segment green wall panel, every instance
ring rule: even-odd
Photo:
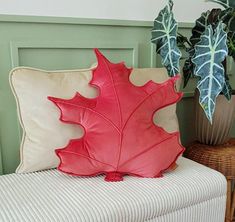
[[[156,55],[154,47],[150,42],[152,22],[124,21],[67,18],[45,17],[17,16],[1,16],[0,17],[0,28],[1,32],[0,39],[0,139],[0,174],[13,173],[19,162],[19,149],[21,137],[21,132],[16,113],[16,104],[8,83],[8,78],[9,72],[13,67],[20,66],[30,66],[47,70],[64,69],[74,69],[88,67],[95,62],[95,57],[92,51],[93,48],[100,48],[113,62],[125,61],[128,66],[141,67],[160,67],[160,59]],[[193,114],[193,101],[192,96],[194,79],[185,90],[185,97],[178,105],[177,111],[179,118],[182,141],[184,145],[190,142],[194,139],[192,112]],[[191,31],[192,24],[180,24],[179,32],[189,35]]]
[[[91,65],[91,61],[95,61],[95,56],[92,50],[88,49],[55,49],[57,48],[51,49],[37,49],[33,48],[31,49],[20,49],[19,52],[19,62],[18,60],[20,66],[32,66],[37,68],[50,69],[74,69],[78,68],[78,62],[79,64],[79,68],[86,68]],[[113,59],[114,62],[118,62],[124,58],[127,65],[132,67],[133,63],[138,66],[137,62],[137,57],[133,56],[133,49],[124,49],[122,50],[113,50],[110,52],[105,52],[108,50],[102,50],[102,52],[109,57]]]

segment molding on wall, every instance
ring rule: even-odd
[[[82,24],[88,25],[115,26],[127,26],[148,27],[152,27],[153,25],[153,21],[147,21],[127,20],[122,20],[104,19],[100,19],[80,18],[66,17],[34,16],[10,15],[2,15],[4,14],[0,15],[0,22],[4,22],[25,23],[44,23],[65,24]],[[190,29],[193,27],[193,23],[179,23],[179,28]]]
[[[67,42],[59,42],[51,41],[41,42],[29,41],[21,42],[11,41],[10,43],[11,57],[12,68],[19,66],[19,50],[22,49],[38,49],[36,48],[43,49],[88,49],[92,50],[93,48],[97,47],[102,50],[103,49],[120,49],[120,50],[124,49],[128,49],[132,51],[132,63],[133,67],[138,67],[138,57],[139,47],[138,43],[127,43],[123,44],[107,43],[89,44],[85,43]]]

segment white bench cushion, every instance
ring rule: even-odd
[[[35,221],[50,222],[136,222],[148,221],[181,222],[223,222],[224,218],[226,197],[226,181],[223,175],[217,172],[185,158],[181,157],[178,161],[179,167],[173,172],[166,173],[163,178],[149,179],[126,176],[124,182],[110,183],[104,182],[103,176],[85,178],[69,176],[61,173],[56,170],[51,170],[33,173],[23,174],[13,174],[0,177],[0,222],[31,222]]]

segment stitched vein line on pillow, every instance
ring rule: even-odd
[[[151,161],[155,161],[154,157],[156,153],[161,152],[166,148],[170,155],[165,161],[164,168],[172,164],[173,159],[181,153],[183,149],[179,142],[179,133],[167,133],[163,128],[155,125],[153,121],[153,116],[155,112],[169,105],[176,103],[183,95],[176,92],[174,86],[178,76],[170,79],[161,84],[150,81],[142,86],[136,86],[130,82],[130,77],[132,69],[126,67],[124,63],[113,64],[109,61],[98,51],[96,51],[98,66],[93,71],[93,76],[89,84],[99,89],[99,94],[96,98],[90,99],[84,97],[78,93],[71,99],[61,99],[52,97],[48,98],[61,110],[60,120],[68,123],[79,124],[84,128],[85,132],[84,136],[73,143],[63,148],[58,150],[57,154],[65,165],[61,169],[67,170],[66,166],[75,166],[70,173],[79,173],[80,167],[79,162],[76,162],[76,154],[78,159],[85,158],[84,161],[90,164],[87,172],[95,172],[96,163],[100,171],[109,172],[115,172],[124,171],[128,173],[134,173],[143,176],[142,172],[133,171],[133,165],[129,162],[138,161],[142,162],[148,155],[152,155]],[[153,177],[159,174],[161,168],[156,164],[154,169],[146,167],[145,175]],[[70,160],[73,160],[75,165],[70,165]],[[172,150],[172,143],[177,144]],[[103,167],[97,163],[104,164]],[[72,155],[70,159],[69,153]],[[85,168],[82,172],[86,172]]]
[[[173,80],[169,79],[163,84],[153,92],[151,94],[147,94],[145,98],[137,104],[133,111],[131,112],[121,129],[120,130],[118,126],[116,126],[114,122],[102,114],[98,112],[97,111],[84,106],[79,105],[70,103],[66,101],[60,101],[60,103],[66,104],[77,107],[83,108],[87,111],[89,111],[99,116],[106,121],[119,133],[121,142],[119,146],[119,150],[118,163],[116,167],[115,168],[118,172],[118,168],[122,166],[128,161],[140,155],[153,148],[157,145],[165,141],[170,139],[176,135],[175,133],[169,133],[169,137],[164,140],[157,143],[149,147],[148,147],[141,152],[132,157],[123,163],[119,166],[119,164],[122,152],[122,142],[123,138],[122,134],[129,121],[131,118],[139,108],[155,94],[161,89],[167,86],[167,84],[173,84]],[[63,152],[69,153],[73,153],[73,154],[82,156],[96,161],[106,165],[115,167],[107,163],[105,163],[93,158],[90,156],[86,156],[82,154],[69,151],[65,151]],[[165,107],[174,103],[181,98],[178,96],[179,97],[175,100],[169,103],[164,104],[164,105],[159,108],[159,107],[152,113],[154,113],[160,109]],[[120,116],[122,116],[122,114],[120,111]],[[69,122],[71,123],[70,121],[66,121],[64,122]],[[72,123],[76,123],[77,124],[76,122],[72,122]],[[133,83],[128,82],[131,84]],[[147,85],[148,83],[144,84]],[[83,97],[86,99],[88,98]],[[136,86],[135,86],[135,87],[139,88]],[[88,152],[89,154],[89,149]]]
[[[67,102],[68,101],[61,101],[58,103],[65,104],[77,107],[84,108],[86,110],[88,110],[93,113],[98,115],[109,123],[111,124],[109,125],[112,125],[114,129],[116,129],[119,134],[121,134],[120,129],[119,130],[118,126],[114,125],[116,124],[111,121],[113,120],[110,120],[110,119],[106,117],[102,114],[92,109],[88,108],[84,106],[79,105]],[[71,121],[63,120],[65,122],[74,124],[78,124],[79,123]],[[80,123],[79,125],[81,125]]]
[[[105,62],[106,67],[108,70],[109,77],[110,77],[113,84],[112,83],[114,93],[116,98],[118,108],[119,114],[119,118],[120,124],[122,127],[123,117],[122,119],[121,107],[119,97],[117,93],[117,92],[114,81],[113,77],[111,73],[111,71],[108,65],[106,60],[104,60]]]
[[[133,156],[124,162],[120,165],[117,167],[121,167],[120,168],[126,164],[128,162],[134,159],[139,156],[140,156],[146,152],[154,148],[158,145],[168,140],[174,138],[172,137],[177,137],[177,138],[179,137],[179,133],[178,132],[174,132],[176,133],[173,133],[167,138],[163,140],[152,145],[141,152]]]

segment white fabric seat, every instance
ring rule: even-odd
[[[5,175],[0,177],[0,221],[3,222],[92,222],[140,222],[144,221],[177,222],[223,222],[224,218],[226,197],[226,181],[223,175],[217,172],[185,158],[181,157],[178,161],[179,166],[175,171],[165,174],[163,178],[149,179],[126,176],[123,182],[111,183],[105,182],[103,176],[85,178],[69,176],[61,173],[56,170],[51,170],[33,173],[23,174],[15,174]]]

